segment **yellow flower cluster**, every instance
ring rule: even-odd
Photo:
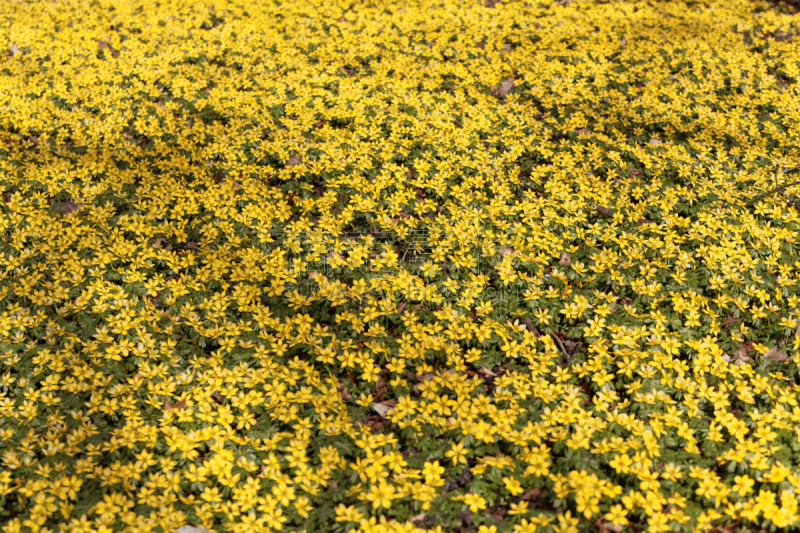
[[[0,81],[0,519],[3,533],[173,532],[187,524],[214,532],[454,530],[575,533],[592,523],[607,530],[698,531],[735,524],[797,528],[800,478],[799,217],[788,188],[750,205],[748,201],[794,179],[788,169],[800,163],[800,16],[750,0],[709,0],[701,2],[505,0],[168,2],[67,0],[4,5]]]

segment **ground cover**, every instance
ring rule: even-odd
[[[741,1],[453,1],[155,2],[94,1],[2,3],[0,98],[0,518],[3,532],[177,531],[184,525],[219,531],[438,531],[479,532],[760,531],[797,527],[800,445],[799,215],[793,198],[800,160],[800,17],[785,6]]]

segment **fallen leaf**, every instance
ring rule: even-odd
[[[393,400],[387,400],[383,402],[377,403],[372,406],[373,410],[383,419],[385,419],[387,414],[393,409],[395,405],[395,401]]]
[[[17,44],[12,44],[9,50],[9,55],[12,57],[16,56],[19,52],[19,48],[18,48]]]
[[[98,39],[98,53],[99,53],[103,52],[107,47],[111,51],[111,47],[109,43],[105,40],[100,39],[99,41]]]
[[[537,498],[541,492],[541,488],[533,488],[525,493],[525,494],[521,496],[521,499],[526,501]]]
[[[426,516],[424,513],[420,513],[420,514],[414,516],[409,519],[409,521],[413,523],[415,522],[422,521],[424,520]]]
[[[623,529],[623,525],[615,525],[609,522],[603,522],[599,519],[595,524],[598,533],[620,533]]]
[[[514,87],[514,78],[508,78],[508,79],[501,81],[501,83],[493,89],[495,96],[502,98],[507,96]]]
[[[60,213],[65,216],[69,214],[77,211],[80,209],[80,205],[72,201],[68,201],[61,204],[59,208]]]
[[[470,509],[466,509],[461,511],[458,513],[459,518],[461,518],[467,528],[471,527],[473,513]]]
[[[484,6],[489,8],[493,8],[501,1],[497,0],[485,0]]]
[[[777,362],[785,362],[789,361],[788,355],[782,350],[776,347],[773,347],[764,354],[764,357],[770,360]]]
[[[734,365],[739,366],[743,364],[752,360],[748,355],[749,351],[747,346],[742,346],[736,351],[732,357],[729,356],[730,360]]]
[[[569,266],[571,263],[571,257],[565,252],[563,252],[561,257],[560,260],[560,264],[565,267]]]
[[[371,428],[372,432],[377,432],[377,431],[385,428],[385,424],[383,422],[379,421],[368,421],[367,425]]]
[[[287,165],[293,167],[298,165],[302,162],[301,161],[299,157],[295,155],[290,158]]]
[[[211,395],[211,399],[216,403],[218,404],[222,404],[223,403],[223,399],[219,392],[218,391],[214,391]]]
[[[167,398],[165,402],[164,411],[175,410],[181,410],[185,408],[186,404],[186,399],[184,399],[177,403],[173,405],[171,405],[168,398]]]
[[[496,377],[500,374],[494,372],[488,368],[481,366],[478,372],[487,377]]]
[[[661,142],[659,139],[655,139],[653,138],[649,140],[649,144],[652,145],[656,146],[662,143]]]
[[[177,529],[176,533],[210,533],[205,527],[199,526],[183,525]]]
[[[387,381],[385,376],[386,375],[382,374],[378,376],[378,377],[376,385],[376,390],[380,392],[386,391],[385,390]]]

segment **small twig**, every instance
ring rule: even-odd
[[[798,206],[800,203],[798,200],[789,196],[784,193],[781,193],[782,195],[789,205],[794,206]]]
[[[614,209],[607,208],[596,204],[592,204],[592,208],[599,213],[604,216],[609,217],[613,217],[615,213]]]
[[[592,204],[592,208],[596,211],[603,216],[608,217],[614,217],[616,212],[614,209],[609,208],[596,204]],[[649,219],[641,218],[636,221],[637,226],[642,224],[653,223],[658,223]]]
[[[569,362],[569,355],[566,350],[562,342],[555,333],[551,333],[550,335],[558,346],[562,353],[564,357],[564,362],[565,364]]]
[[[745,205],[745,207],[750,207],[757,203],[763,199],[771,195],[782,191],[790,187],[795,185],[800,184],[800,180],[787,184],[779,186],[777,185],[778,175],[781,174],[780,167],[776,167],[775,176],[776,187],[770,191],[766,192],[749,201]],[[800,169],[800,166],[796,166],[781,172],[781,173],[785,174]]]

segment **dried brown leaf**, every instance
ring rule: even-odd
[[[482,366],[479,370],[479,373],[487,377],[496,377],[500,374],[494,372],[491,370],[487,368]]]
[[[788,355],[782,350],[777,347],[773,347],[767,351],[764,355],[765,358],[776,362],[785,362],[789,361]]]
[[[465,509],[458,513],[459,519],[460,517],[467,528],[471,527],[472,521],[473,512],[469,509]]]
[[[502,98],[506,97],[510,93],[514,86],[514,78],[509,78],[502,81],[499,85],[495,87],[494,92],[495,96]]]
[[[603,522],[600,520],[598,520],[595,525],[596,525],[598,533],[620,533],[624,530],[622,525],[615,525],[609,522]]]
[[[394,408],[395,404],[395,400],[391,399],[379,403],[375,403],[372,407],[375,412],[383,419],[385,419],[388,413]]]
[[[521,496],[521,499],[526,501],[537,498],[541,492],[541,488],[533,488]]]
[[[201,526],[181,525],[176,531],[176,533],[210,533],[205,527]]]
[[[569,266],[571,263],[571,257],[565,252],[563,252],[561,257],[560,260],[560,264],[565,267]]]
[[[426,516],[424,513],[420,513],[420,514],[414,516],[409,519],[409,521],[413,523],[416,522],[422,521],[424,520]]]
[[[743,346],[738,349],[730,359],[734,365],[739,366],[743,364],[752,360],[748,355],[749,351],[747,346]]]
[[[65,216],[71,213],[78,211],[81,207],[80,204],[70,201],[66,201],[60,205],[59,210],[60,214]]]
[[[164,411],[175,410],[181,410],[185,408],[186,404],[186,399],[184,399],[175,404],[170,404],[168,397],[165,402],[164,409]]]

